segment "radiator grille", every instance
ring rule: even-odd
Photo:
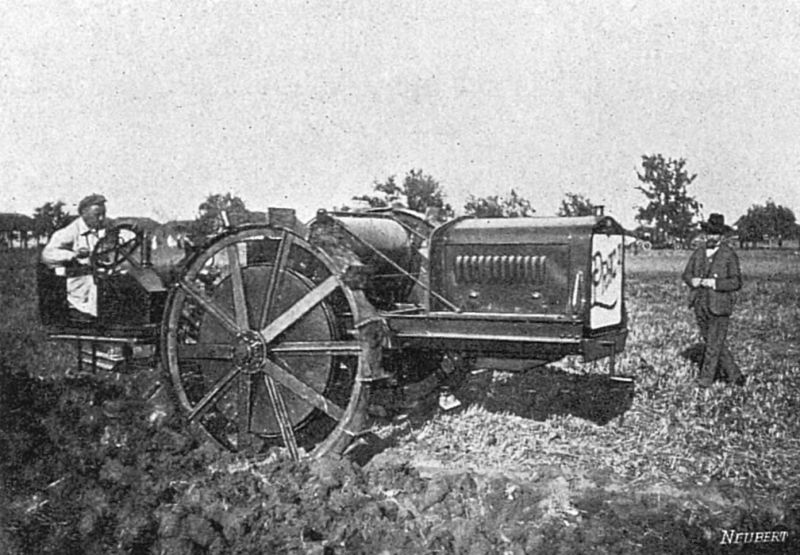
[[[545,280],[546,270],[546,256],[520,255],[456,255],[455,260],[455,277],[456,283],[464,284],[471,283],[496,283],[501,282],[510,283],[540,283]]]

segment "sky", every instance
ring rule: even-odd
[[[645,197],[635,189],[643,154],[685,159],[688,172],[698,174],[688,191],[703,204],[703,215],[719,211],[732,222],[750,206],[772,200],[800,213],[800,5],[794,1],[502,1],[386,1],[232,2],[192,0],[39,2],[0,0],[0,211],[29,213],[47,201],[63,200],[72,213],[81,197],[96,191],[107,196],[109,216],[146,216],[161,221],[192,218],[208,194],[233,192],[253,211],[275,206],[296,208],[302,220],[370,191],[374,182],[418,168],[440,182],[448,201],[459,211],[469,196],[506,195],[512,188],[531,201],[538,215],[553,215],[567,192],[584,194],[629,227]]]

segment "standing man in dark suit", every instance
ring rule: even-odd
[[[710,387],[718,370],[730,384],[744,385],[745,379],[726,344],[726,340],[729,323],[735,302],[735,294],[742,286],[742,280],[738,257],[734,251],[723,239],[723,235],[733,230],[725,224],[723,214],[710,214],[707,222],[701,223],[701,228],[705,235],[705,243],[693,252],[682,275],[683,281],[691,288],[690,307],[694,310],[700,332],[705,343],[705,352],[701,369],[697,382],[699,387]]]

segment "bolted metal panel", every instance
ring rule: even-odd
[[[607,217],[589,216],[577,218],[537,218],[457,219],[434,230],[430,242],[430,278],[433,289],[440,293],[461,311],[498,314],[563,315],[573,319],[588,319],[589,296],[591,292],[584,277],[591,274],[592,238],[595,234],[618,234],[623,231],[613,219]],[[431,310],[444,308],[432,300]]]
[[[439,282],[446,292],[446,297],[462,310],[469,312],[484,312],[514,314],[563,314],[571,291],[569,280],[571,259],[569,245],[503,244],[485,244],[451,244],[441,251],[442,257],[432,263],[439,262],[443,273]]]

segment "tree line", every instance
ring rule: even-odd
[[[352,201],[363,202],[372,208],[391,207],[403,207],[427,215],[431,220],[441,222],[453,218],[455,213],[451,205],[445,201],[445,194],[439,182],[419,169],[412,169],[405,176],[402,183],[398,183],[396,176],[391,176],[382,182],[374,181],[372,193],[353,197]],[[506,195],[492,195],[480,197],[470,194],[463,208],[463,214],[479,218],[530,217],[536,213],[533,203],[512,188]],[[562,201],[557,213],[558,216],[586,216],[595,213],[595,204],[584,195],[576,193],[567,193]],[[337,209],[345,211],[354,210],[352,206],[345,205]]]
[[[688,173],[685,159],[664,158],[661,154],[642,156],[642,170],[636,172],[640,184],[635,188],[645,196],[647,203],[638,208],[636,219],[640,226],[637,230],[639,236],[649,236],[655,246],[688,246],[697,233],[702,205],[688,192],[698,175]],[[764,205],[754,204],[734,222],[740,246],[754,245],[759,242],[775,239],[780,247],[785,239],[800,238],[800,229],[792,210],[769,199]]]
[[[641,167],[636,173],[639,184],[634,187],[644,195],[644,203],[636,209],[637,235],[651,240],[655,246],[687,246],[696,233],[702,206],[689,191],[698,176],[688,172],[685,158],[673,159],[656,154],[642,156]],[[352,197],[352,203],[335,209],[345,211],[356,210],[362,207],[401,207],[420,213],[433,222],[443,222],[456,216],[453,207],[447,202],[444,189],[435,178],[419,169],[411,169],[400,181],[394,174],[383,181],[373,181],[371,192]],[[791,209],[768,200],[764,205],[754,204],[735,223],[741,246],[773,238],[781,245],[783,240],[800,237],[800,231]],[[219,229],[221,215],[224,210],[231,224],[265,221],[264,213],[250,211],[241,198],[229,192],[224,194],[211,194],[199,205],[197,217],[188,225],[192,234],[209,236]],[[513,188],[505,195],[469,196],[463,207],[463,214],[480,218],[529,217],[538,213],[532,201]],[[39,237],[47,237],[75,217],[66,210],[63,201],[48,202],[34,210],[33,231]],[[558,216],[570,217],[592,215],[598,206],[583,194],[570,192],[565,194],[557,211]]]
[[[644,203],[637,208],[636,220],[639,226],[635,232],[641,238],[648,238],[658,247],[688,246],[698,231],[702,205],[689,191],[698,175],[688,173],[686,160],[667,158],[660,154],[641,156],[641,169],[635,170],[639,184],[634,187],[644,195]],[[438,222],[454,217],[453,208],[444,200],[445,196],[441,186],[435,179],[419,170],[411,170],[400,184],[394,175],[383,182],[374,182],[372,194],[356,196],[353,200],[366,202],[370,207],[401,206],[425,214],[433,214]],[[755,204],[735,222],[740,245],[744,246],[774,238],[780,247],[785,239],[800,238],[800,230],[792,210],[768,200],[764,205]],[[512,188],[506,196],[493,195],[481,197],[470,195],[463,208],[463,214],[482,218],[534,216],[536,210],[531,201]],[[569,191],[562,200],[556,216],[574,217],[594,214],[597,206],[585,195]]]

